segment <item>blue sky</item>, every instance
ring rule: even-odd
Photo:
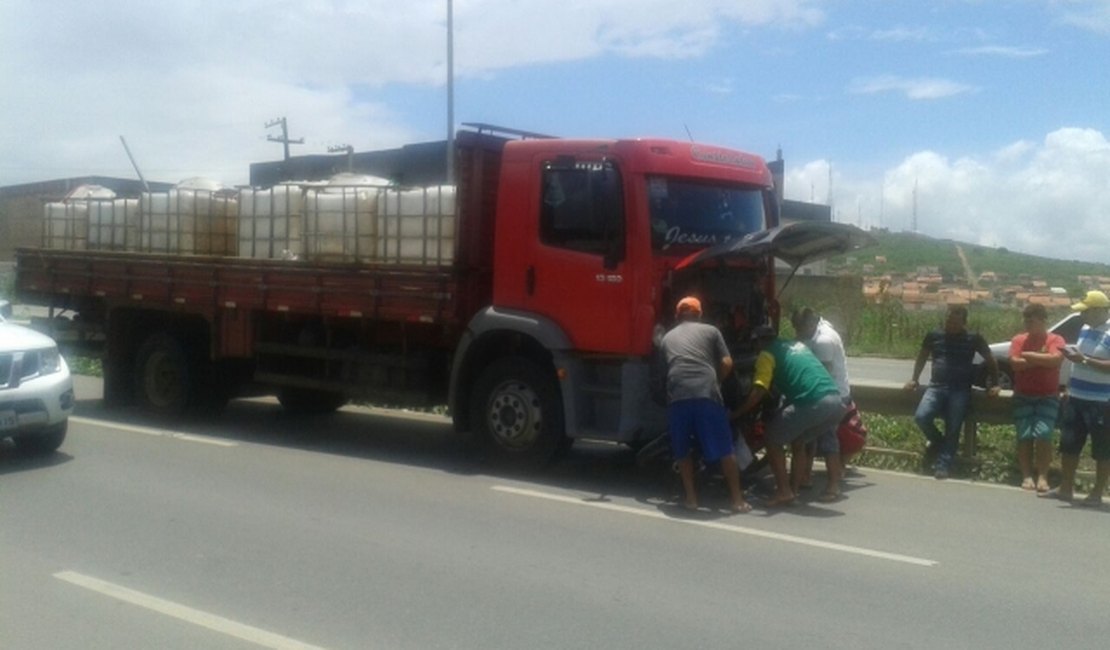
[[[801,0],[455,0],[456,122],[479,121],[564,136],[693,138],[773,157],[780,146],[787,164],[787,197],[833,203],[835,219],[868,227],[911,228],[915,201],[919,232],[1058,258],[1110,262],[1110,0],[945,0],[933,2]],[[0,186],[84,174],[135,176],[118,137],[124,134],[147,178],[169,181],[204,175],[230,185],[246,182],[249,162],[279,158],[282,147],[267,141],[266,121],[287,116],[296,153],[325,153],[330,145],[349,144],[360,150],[441,138],[445,130],[445,0],[179,0],[169,3],[134,0],[6,0],[0,4],[0,76],[8,83],[0,109]]]

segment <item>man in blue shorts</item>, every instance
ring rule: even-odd
[[[1069,501],[1073,498],[1074,480],[1080,454],[1089,435],[1091,439],[1091,453],[1096,463],[1095,483],[1091,492],[1080,504],[1085,506],[1100,507],[1110,473],[1110,424],[1108,411],[1110,403],[1110,300],[1102,291],[1089,291],[1083,300],[1073,305],[1071,309],[1081,312],[1084,325],[1080,331],[1076,346],[1064,347],[1064,356],[1074,363],[1068,385],[1068,394],[1064,403],[1060,445],[1062,472],[1062,481],[1058,488],[1043,495]]]
[[[732,372],[733,362],[721,332],[711,325],[700,322],[702,311],[700,301],[694,297],[686,297],[679,301],[676,310],[677,325],[664,336],[660,344],[667,370],[667,411],[672,450],[678,464],[685,495],[684,507],[692,510],[698,507],[695,485],[691,443],[695,438],[706,463],[719,462],[730,493],[731,508],[734,513],[748,512],[751,508],[741,494],[738,467],[734,454],[731,429],[720,390],[720,382]]]

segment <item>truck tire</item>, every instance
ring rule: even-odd
[[[338,392],[287,386],[282,388],[278,395],[279,402],[288,412],[303,414],[322,414],[334,412],[348,402],[347,397],[343,394]]]
[[[496,361],[482,372],[476,384],[471,405],[471,421],[476,439],[493,460],[509,462],[515,464],[539,465],[546,464],[556,455],[565,438],[562,401],[554,374],[527,359],[519,357],[508,357]]]
[[[142,408],[157,416],[178,416],[184,413],[195,400],[194,371],[187,354],[187,348],[175,337],[165,333],[149,336],[140,347],[136,355],[135,394]]]
[[[44,432],[34,435],[20,436],[13,438],[13,442],[19,452],[32,456],[46,455],[54,452],[61,446],[66,436],[68,419],[50,427]]]

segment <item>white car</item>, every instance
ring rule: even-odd
[[[11,437],[18,450],[33,454],[48,454],[54,452],[65,440],[68,419],[74,408],[73,384],[69,369],[54,340],[34,330],[8,321],[11,315],[11,304],[0,299],[0,440]]]
[[[990,350],[999,368],[999,385],[1005,389],[1013,389],[1013,372],[1009,358],[1010,340],[990,344]],[[1068,315],[1048,328],[1050,332],[1058,334],[1069,344],[1075,344],[1083,324],[1080,312],[1075,312]],[[1061,385],[1066,385],[1070,376],[1071,362],[1065,360],[1061,367],[1060,380]],[[986,372],[984,367],[980,365],[976,370],[976,385],[984,386]],[[982,359],[977,354],[975,364],[982,364]]]

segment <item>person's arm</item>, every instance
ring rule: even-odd
[[[747,414],[757,407],[769,392],[761,386],[753,386],[744,403],[732,413],[732,417],[738,417]]]
[[[716,348],[716,354],[720,356],[717,368],[717,377],[718,383],[722,382],[729,376],[733,369],[733,360],[726,344],[720,330],[714,329],[716,335],[714,338],[714,344]]]
[[[719,383],[724,381],[732,372],[734,365],[733,359],[729,356],[725,356],[720,359],[717,371],[718,373],[717,377]]]
[[[907,390],[914,390],[919,387],[919,378],[925,364],[929,357],[930,353],[929,349],[923,345],[918,354],[915,360],[911,380],[903,386]]]
[[[755,409],[769,392],[774,370],[774,359],[772,355],[764,351],[757,356],[753,378],[753,386],[743,404],[733,413],[734,418],[743,415]]]
[[[1021,350],[1022,344],[1023,336],[1019,334],[1012,339],[1008,354],[1012,370],[1016,374],[1027,370],[1031,363],[1025,358],[1026,352]]]
[[[1059,345],[1053,345],[1051,339],[1046,345],[1046,350],[1042,351],[1026,351],[1021,353],[1021,357],[1023,368],[1031,366],[1038,367],[1058,368],[1062,365],[1064,358],[1061,349],[1063,342],[1061,337]],[[1017,370],[1018,368],[1015,364],[1013,369]],[[1014,359],[1011,355],[1011,363]]]
[[[978,352],[984,359],[987,372],[987,392],[988,396],[996,396],[1000,393],[999,380],[999,370],[997,362],[994,358],[986,341],[982,336],[977,336],[977,343]]]

